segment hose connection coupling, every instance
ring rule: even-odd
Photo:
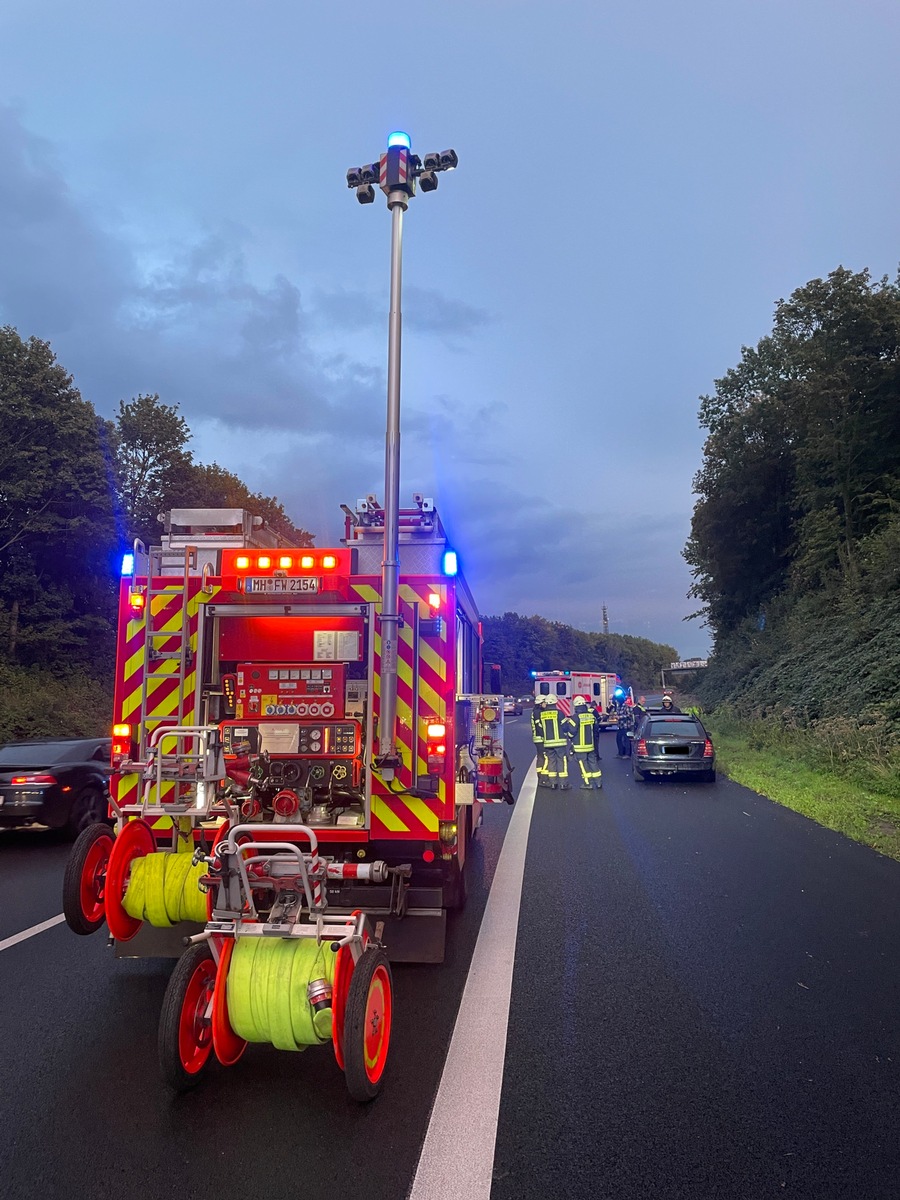
[[[331,983],[325,978],[320,978],[309,982],[307,992],[309,1002],[315,1013],[331,1008],[333,992]]]

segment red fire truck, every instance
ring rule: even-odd
[[[206,846],[223,821],[268,824],[281,841],[291,841],[291,825],[314,829],[321,858],[340,865],[345,878],[327,878],[328,913],[366,912],[392,961],[442,961],[447,911],[465,903],[467,853],[485,802],[512,801],[509,765],[503,750],[503,695],[481,691],[481,636],[478,612],[434,505],[421,495],[399,515],[399,618],[396,677],[396,752],[392,764],[379,763],[377,753],[382,694],[381,571],[385,512],[371,495],[345,511],[345,537],[337,548],[284,547],[259,520],[240,510],[174,510],[167,515],[162,545],[147,551],[139,544],[121,586],[111,794],[122,846],[104,869],[102,837],[72,854],[67,914],[76,932],[88,933],[106,918],[121,956],[181,953],[183,933],[123,915],[120,899],[135,855],[174,845],[180,835]],[[368,878],[365,863],[382,863],[390,874]],[[142,846],[125,851],[129,838]]]

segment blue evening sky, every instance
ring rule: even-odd
[[[218,462],[282,501],[295,520],[332,544],[341,531],[339,504],[382,489],[389,219],[383,200],[362,208],[343,184],[347,168],[377,157],[390,129],[408,129],[418,152],[456,147],[461,167],[413,202],[405,224],[402,494],[432,494],[451,531],[482,612],[536,613],[595,630],[605,601],[612,629],[672,643],[683,657],[705,652],[709,635],[690,614],[690,574],[680,555],[691,524],[692,479],[702,460],[697,398],[770,328],[775,300],[839,265],[893,275],[900,259],[897,130],[900,108],[900,6],[893,0],[635,0],[627,4],[524,0],[380,5],[353,0],[159,0],[150,6],[100,0],[6,0],[0,9],[0,321],[48,340],[84,394],[105,416],[138,392],[157,392],[188,418],[197,459]]]

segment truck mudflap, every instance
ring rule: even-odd
[[[390,961],[394,963],[443,963],[445,955],[446,929],[446,909],[410,909],[403,917],[370,915],[375,931],[376,938],[382,940]]]
[[[443,891],[442,887],[405,885],[399,895],[397,888],[386,885],[357,885],[347,882],[340,889],[339,896],[329,893],[329,913],[344,915],[358,909],[365,911],[375,928],[377,938],[382,941],[390,962],[440,963],[444,960],[446,931],[446,911],[443,906]]]

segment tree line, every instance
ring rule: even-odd
[[[703,685],[712,700],[729,699],[753,710],[792,705],[806,721],[825,717],[852,703],[857,710],[893,704],[900,659],[900,392],[900,281],[840,268],[823,279],[814,279],[776,304],[772,331],[754,347],[743,347],[740,362],[715,383],[714,394],[701,397],[700,422],[708,432],[695,487],[697,498],[685,556],[694,573],[694,591],[714,635],[714,655]]]
[[[532,670],[571,670],[615,672],[627,683],[637,688],[649,689],[659,682],[660,670],[679,658],[675,648],[630,635],[585,632],[562,623],[536,616],[524,617],[511,611],[499,616],[485,618],[483,622],[485,661],[498,663],[502,666],[504,688],[507,693],[522,694],[533,691]]]
[[[46,341],[22,338],[13,327],[0,327],[0,666],[7,669],[0,681],[7,688],[16,686],[8,670],[19,668],[45,670],[57,675],[107,676],[113,668],[118,569],[123,551],[138,537],[147,545],[158,544],[163,529],[155,517],[168,508],[184,506],[249,508],[295,544],[311,545],[311,534],[294,524],[277,498],[252,492],[237,476],[217,464],[196,462],[187,446],[192,435],[177,406],[162,403],[158,395],[141,395],[120,403],[115,420],[105,420],[80,393]]]

